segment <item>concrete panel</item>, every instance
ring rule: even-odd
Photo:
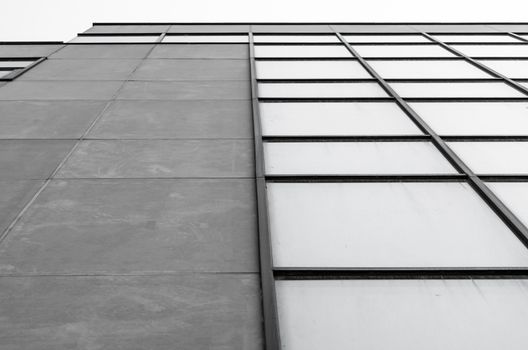
[[[92,27],[85,31],[85,33],[161,33],[167,31],[170,25],[160,25],[150,24],[148,25],[96,25]]]
[[[95,81],[91,82],[85,81],[70,82],[66,81],[55,82],[43,81],[14,81],[0,88],[0,100],[64,100],[79,99],[110,100],[123,83],[119,81]]]
[[[28,350],[91,349],[106,350],[115,349],[138,350],[194,350],[198,349],[221,350],[257,350],[263,347],[260,317],[258,279],[252,275],[177,275],[173,276],[85,277],[50,277],[26,278],[0,277],[0,313],[2,317],[0,324],[0,341],[4,350],[22,349]]]
[[[253,133],[252,129],[251,108],[250,101],[126,101],[122,100],[114,102],[107,110],[87,138],[105,138],[112,139],[129,138],[142,139],[165,138],[252,138]]]
[[[197,81],[175,82],[137,82],[126,82],[123,88],[118,95],[116,99],[144,99],[167,100],[243,100],[250,99],[250,86],[248,81]],[[2,89],[0,89],[0,100],[2,95]]]
[[[528,33],[528,24],[495,24],[491,25],[487,25],[490,27],[499,31],[506,32],[513,32]]]
[[[148,58],[188,58],[186,59],[199,58],[236,59],[248,59],[249,53],[248,44],[194,44],[190,45],[186,44],[161,44],[156,46]]]
[[[201,140],[197,141],[175,140],[114,140],[110,141],[83,141],[56,176],[62,178],[161,178],[184,177],[248,177],[253,176],[253,145],[251,140]]]
[[[39,189],[43,182],[44,181],[30,180],[0,180],[0,235],[8,227],[25,205]]]
[[[140,60],[130,60],[126,59],[114,60],[100,60],[96,59],[84,60],[46,60],[20,77],[19,80],[125,80],[140,63]]]
[[[246,60],[203,60],[197,59],[191,60],[177,59],[179,60],[159,59],[149,59],[144,61],[140,67],[133,73],[133,79],[138,80],[206,80],[249,80],[249,62]]]
[[[76,274],[93,273],[154,273],[182,271],[207,272],[258,272],[258,258],[254,180],[191,180],[158,179],[154,180],[84,180],[52,181],[12,230],[0,247],[0,273],[72,273]]]
[[[57,140],[0,140],[0,180],[5,179],[21,180],[22,179],[46,179],[65,157],[74,145],[75,141]]]
[[[219,24],[217,25],[172,25],[169,29],[168,33],[223,33],[247,33],[249,30],[249,25],[244,24],[236,25],[225,25]]]
[[[0,101],[0,138],[19,138],[66,139],[79,138],[102,110],[106,103],[101,101]]]
[[[129,44],[109,45],[87,44],[81,45],[68,45],[49,57],[52,59],[88,59],[92,58],[99,59],[143,59],[154,45],[139,45]]]
[[[53,44],[47,45],[32,45],[4,44],[0,44],[0,57],[45,57],[62,47],[64,45],[57,45]]]

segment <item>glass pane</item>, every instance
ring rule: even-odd
[[[298,43],[320,43],[331,42],[338,43],[341,41],[334,35],[254,35],[254,43],[271,42]]]
[[[352,60],[348,61],[257,61],[257,77],[261,79],[337,79],[372,78],[361,66],[358,62]]]
[[[346,57],[353,58],[352,54],[342,45],[323,45],[319,46],[313,45],[308,45],[304,46],[298,45],[281,46],[275,45],[255,45],[255,56],[258,57],[327,57]]]
[[[167,43],[175,42],[174,43],[180,42],[183,43],[189,42],[191,43],[202,42],[208,42],[231,43],[248,43],[248,35],[166,35],[162,42]]]
[[[30,60],[32,61],[0,61],[0,68],[23,68],[31,64],[36,61]]]
[[[278,136],[311,135],[323,136],[334,135],[417,135],[422,133],[418,129],[396,104],[392,103],[260,103],[260,113],[263,135],[267,136],[274,135]]]
[[[411,103],[410,105],[439,135],[528,135],[528,103],[514,102],[507,103],[503,102],[498,103],[482,102],[443,103]]]
[[[479,42],[477,43],[484,42],[520,42],[520,40],[510,36],[500,34],[502,35],[433,35],[434,38],[441,41],[449,43],[450,42]]]
[[[0,71],[0,78],[3,77],[5,77],[6,76],[12,72],[12,70],[4,70]]]
[[[448,142],[449,145],[466,164],[477,174],[528,174],[528,142]]]
[[[520,220],[528,227],[528,207],[527,203],[528,197],[528,182],[506,182],[502,183],[494,182],[488,182],[487,185],[499,198],[517,217]]]
[[[363,57],[436,57],[453,57],[456,56],[438,45],[357,45],[352,47]]]
[[[156,35],[157,36],[79,36],[70,41],[70,43],[121,43],[119,42],[128,43],[151,43],[156,41],[160,37]]]
[[[528,78],[528,60],[478,60],[483,64],[499,73],[504,75],[510,78],[519,79]]]
[[[344,35],[345,39],[350,43],[367,42],[371,42],[375,43],[380,42],[431,42],[426,37],[419,35]]]
[[[414,350],[435,349],[466,350],[470,349],[489,350],[505,349],[512,350],[522,350],[528,348],[528,332],[524,331],[528,319],[528,280],[469,279],[449,280],[280,280],[276,282],[278,311],[282,346],[288,350],[314,350],[329,349]]]
[[[528,251],[518,239],[472,189],[468,184],[444,182],[430,183],[405,182],[393,183],[268,183],[268,201],[274,266],[281,267],[485,267],[528,266]]]
[[[270,175],[285,174],[289,175],[302,174],[315,174],[319,175],[330,174],[344,175],[353,174],[434,174],[457,173],[450,164],[430,142],[284,142],[268,142],[264,144],[265,155],[266,173]]]
[[[377,97],[386,97],[388,96],[380,86],[376,83],[259,83],[258,88],[259,97],[277,98],[284,97],[304,97],[337,98],[341,97],[346,98]]]
[[[428,61],[405,60],[403,61],[369,61],[369,64],[380,74],[382,78],[389,79],[442,79],[481,78],[492,78],[488,74],[464,61],[436,61],[432,60]]]
[[[528,45],[453,45],[452,47],[457,50],[468,56],[473,57],[528,57]]]
[[[501,82],[485,83],[447,83],[389,83],[400,96],[405,97],[465,97],[469,98],[474,97],[499,97],[503,98],[512,97],[525,97],[525,95],[518,91]]]

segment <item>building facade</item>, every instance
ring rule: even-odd
[[[69,42],[0,43],[0,349],[369,349],[434,349],[525,350],[528,346],[528,227],[528,23],[200,23],[98,23]]]

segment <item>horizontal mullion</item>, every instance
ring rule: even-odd
[[[459,182],[467,180],[468,176],[464,174],[430,174],[408,175],[395,175],[365,174],[360,175],[266,175],[265,178],[267,182],[286,183],[319,183],[348,182],[352,183],[363,182]]]
[[[261,61],[357,61],[357,59],[351,55],[350,57],[255,57],[256,62]]]
[[[164,33],[160,32],[155,32],[157,33],[78,33],[77,36],[88,37],[97,37],[101,36],[108,37],[137,36],[159,36]]]
[[[447,141],[457,141],[462,142],[466,141],[470,142],[475,141],[498,142],[511,142],[524,141],[528,141],[528,135],[440,135],[441,138]]]
[[[401,98],[407,102],[528,102],[528,97],[512,97],[508,98],[502,97],[403,97]]]
[[[281,280],[309,280],[332,279],[461,279],[484,278],[503,279],[512,278],[528,278],[528,268],[501,268],[487,267],[483,268],[471,267],[466,268],[462,267],[450,268],[315,268],[311,267],[305,268],[294,267],[290,268],[280,268],[274,267],[273,272],[275,278]]]
[[[277,103],[288,102],[312,102],[316,103],[323,102],[393,102],[395,99],[391,97],[375,97],[353,98],[329,97],[325,98],[315,97],[310,97],[302,98],[296,97],[292,98],[284,97],[260,97],[257,99],[261,102]]]
[[[257,79],[257,82],[262,83],[352,83],[373,82],[377,82],[377,80],[373,78],[368,78],[352,79],[348,78],[342,79],[328,78],[330,79]]]
[[[305,135],[299,136],[263,136],[262,139],[267,142],[353,142],[357,141],[362,142],[400,142],[404,141],[409,142],[430,141],[431,137],[427,135],[382,135],[378,136],[374,135],[356,135],[352,136],[348,135],[332,135],[328,136],[314,135]]]
[[[528,175],[489,175],[483,174],[485,175],[478,175],[479,177],[482,181],[491,182],[528,182]]]

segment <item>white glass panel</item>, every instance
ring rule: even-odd
[[[209,42],[232,43],[248,43],[248,35],[167,35],[163,40],[164,43],[168,43],[172,42],[174,43],[179,42],[184,43],[189,42],[193,43],[202,42]]]
[[[160,36],[79,36],[70,41],[72,43],[121,43],[119,42],[128,43],[148,43],[155,42]]]
[[[454,55],[440,46],[438,45],[358,45],[352,47],[363,57],[454,57]]]
[[[12,72],[12,70],[9,70],[5,71],[0,71],[0,78],[6,76]]]
[[[462,103],[410,103],[411,106],[439,135],[528,135],[528,103],[514,102],[509,103],[503,102],[497,103],[475,102],[464,102]]]
[[[261,79],[317,79],[334,78],[339,79],[372,78],[361,66],[358,62],[352,60],[348,61],[257,61],[257,77]]]
[[[278,267],[485,267],[528,266],[528,251],[518,239],[472,189],[468,184],[443,182],[433,183],[268,183],[268,200],[274,265]]]
[[[254,42],[258,43],[267,42],[301,43],[320,43],[331,42],[338,43],[341,41],[334,35],[254,35]]]
[[[369,61],[369,64],[380,74],[382,78],[391,79],[425,79],[442,78],[446,79],[469,78],[492,78],[488,74],[464,61],[438,61],[432,60],[428,61],[404,60],[402,61]]]
[[[0,68],[4,68],[8,67],[9,68],[23,68],[33,63],[35,61],[0,61]]]
[[[507,205],[508,207],[517,217],[520,220],[528,227],[528,182],[507,182],[503,183],[489,182],[487,184],[503,203]]]
[[[433,35],[433,37],[441,41],[446,42],[519,42],[521,41],[511,36],[505,35]]]
[[[464,54],[471,57],[528,57],[528,44],[524,45],[451,45],[454,49],[458,50]]]
[[[255,45],[255,56],[258,57],[348,57],[352,58],[354,56],[342,45],[323,45],[319,46],[313,45],[307,45],[303,46],[297,45],[282,46],[274,45]]]
[[[488,97],[525,97],[525,95],[503,83],[498,82],[496,83],[389,83],[399,95],[403,97]]]
[[[506,76],[507,77],[517,79],[528,78],[528,60],[480,60],[481,63],[494,70]]]
[[[263,135],[268,136],[316,135],[320,136],[337,135],[417,135],[422,134],[419,130],[395,103],[260,103],[260,113]]]
[[[528,318],[528,280],[470,279],[453,280],[280,280],[276,282],[278,311],[282,346],[287,350],[357,349],[382,350],[422,350],[426,349],[461,350],[477,349],[482,350],[523,350],[528,348],[528,333],[526,329]]]
[[[388,96],[380,86],[376,83],[363,83],[358,83],[259,83],[259,97],[313,97],[317,98],[334,97],[352,98],[357,97],[386,97]]]
[[[359,42],[431,42],[426,37],[419,35],[344,35],[345,39],[350,43]]]
[[[482,174],[528,174],[528,142],[448,142],[449,145],[457,154],[475,173]]]
[[[266,173],[271,175],[280,174],[336,174],[340,175],[355,174],[426,174],[457,173],[449,163],[431,143],[427,142],[287,142],[283,143],[277,142],[269,142],[264,144],[266,169]]]

